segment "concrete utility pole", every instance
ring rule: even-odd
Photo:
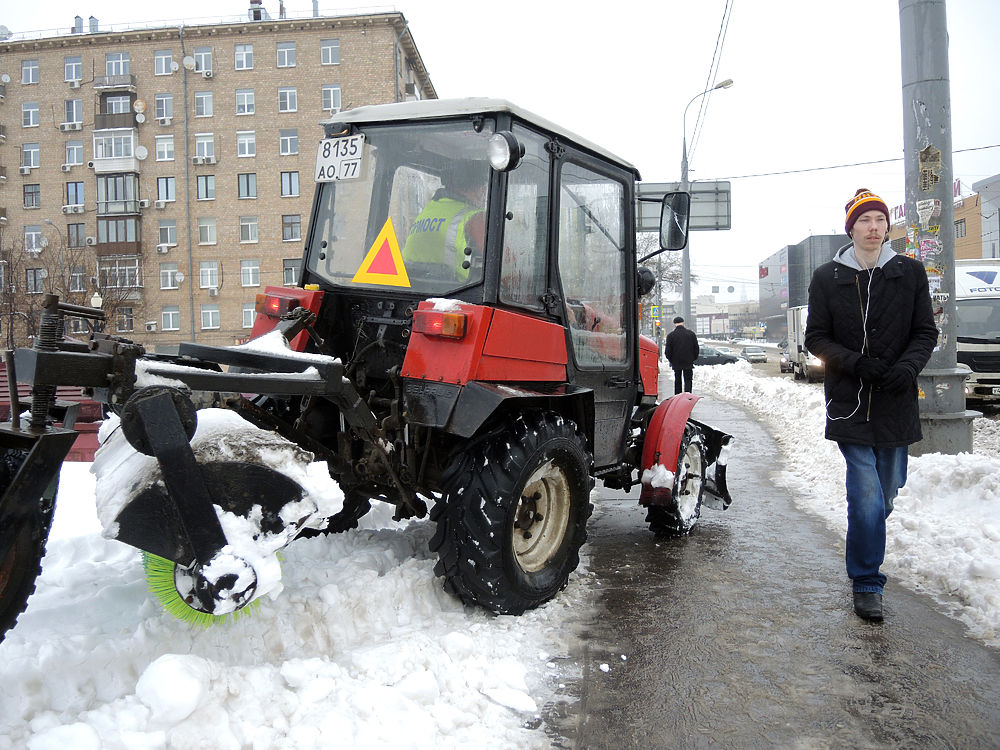
[[[907,252],[923,262],[928,276],[935,318],[939,331],[938,344],[927,366],[918,377],[923,440],[909,448],[911,454],[972,452],[972,419],[980,414],[965,409],[964,373],[956,367],[956,346],[952,142],[948,48],[945,0],[899,0],[904,130],[905,184],[907,228]]]

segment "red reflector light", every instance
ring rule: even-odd
[[[255,312],[273,317],[280,317],[284,315],[302,304],[297,298],[289,298],[276,296],[265,294],[257,294],[255,300]]]
[[[413,331],[427,335],[460,339],[464,336],[466,325],[466,314],[459,312],[447,312],[435,310],[417,310],[414,314]]]

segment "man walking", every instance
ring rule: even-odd
[[[685,327],[683,317],[678,316],[673,319],[674,329],[666,336],[664,353],[674,372],[675,395],[683,391],[692,392],[693,364],[699,353],[699,346],[696,334]]]
[[[920,261],[893,252],[885,243],[889,226],[889,211],[884,201],[866,189],[859,189],[846,206],[845,230],[853,242],[838,250],[833,260],[816,269],[810,284],[805,346],[825,363],[826,438],[837,442],[845,458],[848,525],[846,540],[846,569],[852,585],[854,611],[859,617],[877,622],[883,619],[882,594],[886,578],[879,570],[885,556],[886,522],[899,488],[905,483],[909,445],[921,440],[916,377],[931,357],[937,338],[926,273]]]

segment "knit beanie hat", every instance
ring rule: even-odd
[[[845,226],[846,233],[850,236],[853,227],[857,220],[863,213],[873,210],[881,211],[886,217],[887,224],[891,224],[889,211],[883,200],[866,188],[861,188],[856,191],[855,195],[845,206],[846,215]]]
[[[675,324],[679,324],[684,322],[684,318],[680,316],[676,316],[678,317],[674,317],[673,322]]]

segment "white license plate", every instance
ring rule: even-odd
[[[991,391],[992,395],[1000,395],[1000,387],[992,387]]]
[[[362,163],[364,141],[365,137],[362,133],[357,135],[326,139],[320,140],[316,161],[315,182],[323,182],[360,178]]]

